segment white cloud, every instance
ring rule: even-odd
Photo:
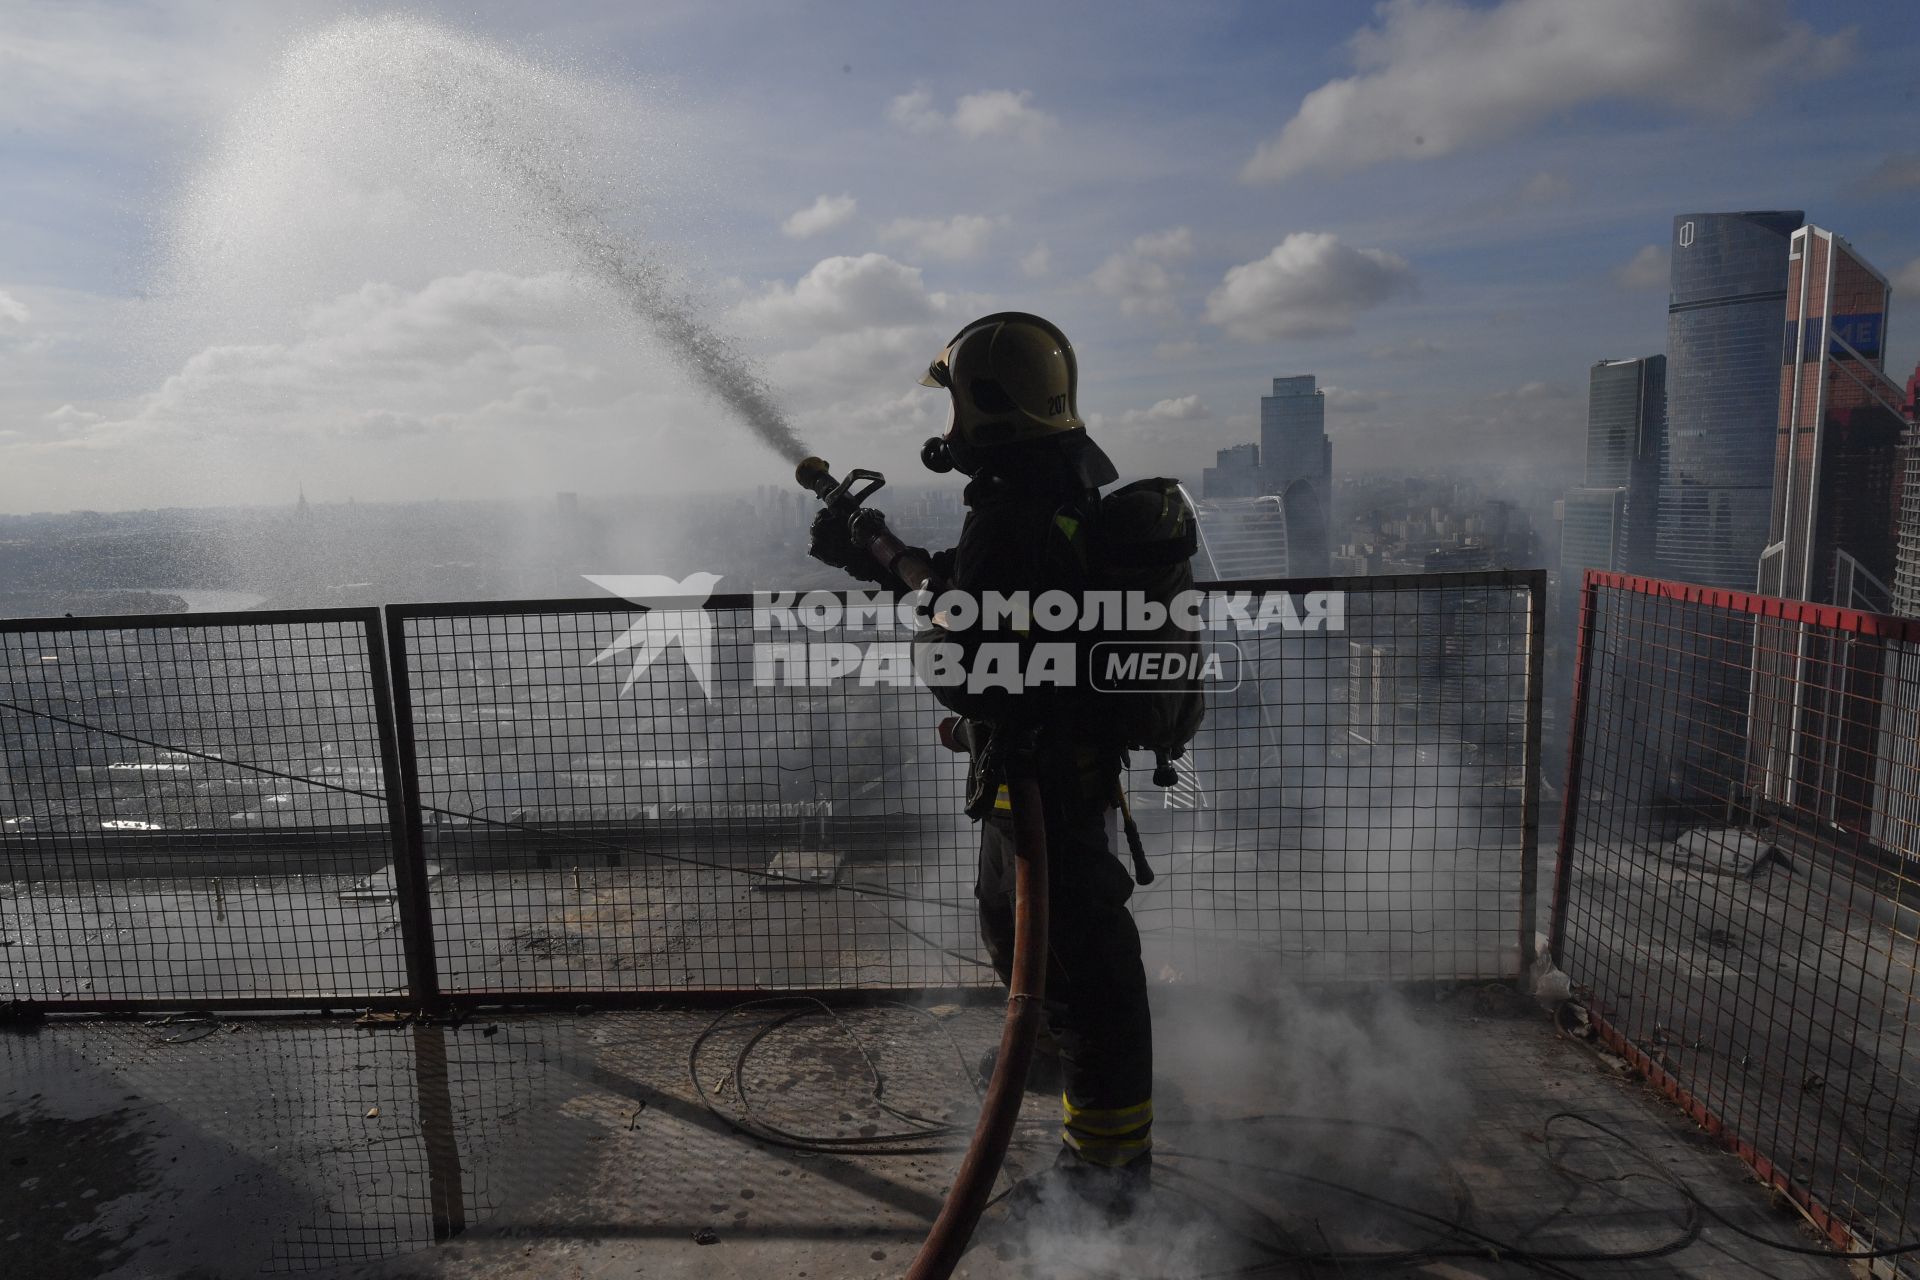
[[[371,283],[316,307],[280,331],[241,341],[218,340],[187,355],[152,391],[126,399],[40,410],[25,440],[9,444],[1,475],[73,505],[151,504],[157,495],[188,503],[245,500],[295,474],[341,492],[398,497],[576,487],[565,478],[616,473],[695,476],[712,448],[712,431],[727,420],[644,332],[622,318],[605,295],[564,270],[533,276],[479,271],[437,278],[417,289]]]
[[[1791,16],[1788,0],[1512,0],[1481,9],[1458,0],[1388,0],[1378,8],[1378,24],[1359,30],[1350,42],[1356,75],[1331,81],[1309,93],[1279,135],[1261,145],[1242,171],[1248,182],[1280,181],[1312,168],[1348,170],[1390,160],[1443,156],[1537,128],[1565,109],[1601,100],[1646,100],[1703,113],[1743,114],[1780,84],[1822,78],[1840,67],[1852,49],[1852,30],[1825,37]]]
[[[1666,288],[1670,279],[1670,251],[1665,245],[1649,244],[1640,248],[1629,261],[1614,268],[1610,274],[1621,288],[1637,291],[1648,291]]]
[[[43,420],[63,433],[69,433],[83,429],[104,420],[102,414],[81,409],[70,403],[62,405],[57,409],[44,415]]]
[[[1542,381],[1534,380],[1509,388],[1496,389],[1489,394],[1493,401],[1526,403],[1567,399],[1570,395],[1564,387]]]
[[[888,120],[914,133],[930,133],[940,130],[946,123],[946,117],[932,105],[933,101],[931,92],[922,86],[892,99],[887,109]]]
[[[230,343],[201,349],[149,396],[130,421],[102,423],[103,431],[128,425],[242,430],[255,421],[329,424],[358,415],[429,414],[449,426],[526,390],[564,380],[585,386],[598,371],[566,354],[595,304],[575,277],[562,271],[534,277],[477,271],[435,280],[416,291],[372,283],[313,309],[300,335],[278,342]]]
[[[0,323],[24,325],[31,319],[31,313],[27,307],[5,291],[0,289]]]
[[[1327,408],[1336,412],[1360,415],[1375,412],[1386,401],[1395,398],[1392,392],[1360,390],[1328,385],[1321,388],[1325,395]]]
[[[1892,283],[1895,290],[1902,294],[1920,292],[1920,258],[1915,258],[1893,276]]]
[[[846,224],[856,212],[858,202],[849,194],[831,196],[822,194],[810,205],[790,215],[782,224],[783,234],[801,240]]]
[[[1199,344],[1190,338],[1160,342],[1154,348],[1154,355],[1160,360],[1170,362],[1179,362],[1190,358],[1199,352]]]
[[[972,139],[1007,136],[1033,140],[1045,134],[1056,123],[1050,115],[1030,105],[1031,92],[1001,89],[978,92],[962,96],[957,102],[952,121],[954,129],[965,137]]]
[[[1195,393],[1160,400],[1145,410],[1129,412],[1121,416],[1123,421],[1158,423],[1200,420],[1210,416],[1210,412],[1201,397]]]
[[[845,418],[857,407],[887,404],[943,412],[946,407],[944,395],[918,385],[918,380],[951,333],[944,325],[881,327],[824,335],[811,343],[774,354],[767,361],[769,377],[780,388],[785,401],[805,412],[826,413],[829,421]]]
[[[1057,121],[1049,114],[1031,105],[1031,91],[1001,89],[981,91],[960,96],[950,116],[936,106],[930,89],[920,86],[891,100],[886,115],[891,122],[914,133],[929,134],[950,130],[969,140],[1007,137],[1034,143],[1056,127]]]
[[[920,270],[875,252],[855,257],[841,256],[822,259],[791,287],[780,281],[769,283],[760,295],[735,306],[732,316],[742,327],[769,333],[797,336],[924,323],[942,317],[949,303],[947,295],[927,291]]]
[[[1185,225],[1136,237],[1128,249],[1111,255],[1088,277],[1095,291],[1117,300],[1123,315],[1142,315],[1175,320],[1181,314],[1175,294],[1185,278],[1178,265],[1192,256],[1194,249],[1191,231]]]
[[[1145,409],[1131,409],[1114,416],[1096,412],[1088,416],[1089,429],[1096,431],[1117,428],[1164,426],[1168,424],[1211,419],[1212,413],[1199,394],[1189,394],[1161,399]]]
[[[1036,246],[1019,260],[1019,267],[1023,274],[1031,279],[1047,276],[1052,268],[1051,254],[1047,245],[1043,243]]]
[[[1351,331],[1356,313],[1413,289],[1414,276],[1405,259],[1383,250],[1351,248],[1329,233],[1301,232],[1290,234],[1264,258],[1228,269],[1221,284],[1207,296],[1205,318],[1234,336],[1251,341],[1344,334]]]
[[[994,230],[1004,223],[1005,219],[978,215],[957,215],[950,218],[897,218],[880,229],[882,240],[905,242],[921,254],[957,261],[978,257],[984,250]]]

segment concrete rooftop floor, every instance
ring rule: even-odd
[[[855,1138],[909,1127],[874,1103],[866,1054],[885,1079],[884,1101],[929,1122],[969,1123],[976,1097],[967,1066],[996,1038],[999,1010],[992,1006],[855,1007],[774,1024],[782,1008],[471,1015],[456,1026],[360,1026],[338,1018],[64,1021],[0,1035],[0,1248],[7,1274],[26,1277],[220,1277],[277,1274],[384,1277],[899,1276],[937,1209],[958,1153],[944,1139],[914,1141],[912,1154],[814,1154],[739,1133],[743,1090],[759,1123],[789,1132]],[[1425,1250],[1449,1255],[1402,1262],[1397,1273],[1458,1278],[1539,1274],[1510,1259],[1490,1259],[1450,1223],[1545,1254],[1623,1253],[1681,1239],[1687,1214],[1667,1175],[1751,1230],[1805,1247],[1814,1237],[1681,1115],[1584,1046],[1558,1038],[1544,1015],[1503,988],[1265,992],[1257,999],[1157,986],[1159,1157],[1154,1206],[1121,1230],[1100,1230],[1066,1212],[1013,1221],[1004,1205],[990,1210],[961,1275],[1357,1275],[1383,1269],[1353,1255]],[[1846,1276],[1845,1262],[1769,1251],[1709,1222],[1683,1250],[1631,1262],[1564,1261],[1560,1274],[1791,1278]],[[1030,1093],[1009,1170],[1028,1174],[1052,1159],[1057,1102]],[[1614,1132],[1548,1118],[1570,1110]]]

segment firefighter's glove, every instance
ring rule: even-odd
[[[861,580],[882,584],[888,581],[890,575],[878,564],[866,549],[855,544],[850,534],[847,519],[829,509],[824,509],[817,514],[810,527],[808,553],[813,558],[832,567],[841,569]]]

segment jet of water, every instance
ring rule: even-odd
[[[399,244],[460,240],[469,225],[487,224],[484,266],[498,268],[504,258],[533,271],[563,265],[604,292],[655,337],[688,377],[737,416],[759,440],[792,462],[808,454],[754,363],[716,326],[660,253],[620,228],[610,213],[620,176],[583,138],[583,129],[623,107],[588,78],[412,16],[352,17],[301,37],[290,46],[269,92],[236,120],[223,152],[187,190],[173,245],[173,287],[198,297],[224,328],[240,328],[265,296],[298,294],[300,306],[311,304],[313,286],[299,278],[317,256],[363,260],[362,272],[415,267]]]

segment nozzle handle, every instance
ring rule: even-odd
[[[810,456],[797,465],[795,474],[797,482],[812,493],[831,509],[848,513],[861,507],[870,496],[885,485],[885,477],[881,472],[856,467],[842,480],[836,480],[831,473],[829,465],[825,460]]]

